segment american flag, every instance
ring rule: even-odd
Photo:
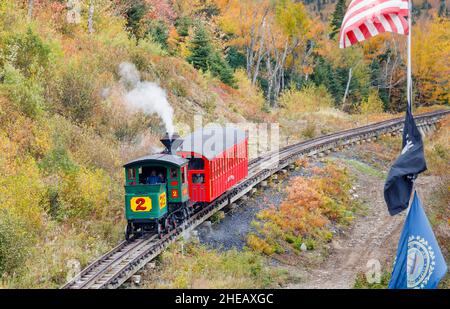
[[[381,33],[386,32],[393,32],[406,35],[408,34],[408,23],[406,19],[408,15],[408,0],[353,0],[350,4],[342,22],[339,40],[340,48],[345,48]]]

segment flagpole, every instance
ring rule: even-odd
[[[409,14],[408,23],[408,27],[407,48],[407,104],[408,104],[407,108],[409,108],[412,114],[412,76],[411,55],[411,44],[412,22],[412,0],[408,0],[408,10]]]

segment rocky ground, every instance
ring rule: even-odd
[[[368,271],[368,263],[380,263],[381,272],[385,271],[384,267],[391,264],[395,254],[398,239],[402,228],[406,213],[391,217],[387,211],[383,196],[383,187],[388,166],[380,163],[377,170],[370,166],[357,153],[364,145],[337,154],[333,154],[331,158],[347,166],[355,178],[353,195],[364,204],[364,214],[357,215],[350,228],[336,234],[328,250],[328,255],[322,262],[306,266],[303,262],[296,266],[285,266],[296,282],[287,284],[286,288],[353,288],[357,273]],[[241,249],[245,244],[245,238],[248,232],[252,230],[251,223],[258,211],[267,205],[280,203],[284,196],[283,185],[291,178],[306,172],[301,170],[290,174],[284,181],[277,185],[267,187],[252,198],[242,203],[219,223],[199,229],[200,241],[213,247],[225,250],[235,247]],[[423,200],[430,194],[434,181],[433,176],[422,176],[418,178],[416,187]],[[319,161],[311,164],[321,164]]]
[[[283,186],[290,178],[297,176],[304,176],[310,171],[304,170],[296,170],[289,173],[291,174],[278,184],[267,186],[264,190],[260,190],[248,200],[239,202],[233,210],[229,211],[225,217],[220,222],[215,224],[204,224],[198,228],[198,235],[201,243],[206,244],[216,249],[227,250],[232,248],[241,249],[245,246],[247,234],[254,230],[251,225],[252,220],[254,220],[257,213],[262,209],[270,205],[279,205],[285,197]],[[322,166],[321,162],[315,162],[310,166]]]

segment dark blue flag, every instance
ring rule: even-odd
[[[413,182],[416,176],[427,169],[424,153],[422,137],[415,123],[410,107],[408,106],[406,114],[403,132],[402,151],[400,155],[394,163],[389,172],[384,187],[384,196],[390,215],[395,215],[402,211],[408,207],[413,186]]]
[[[424,289],[435,289],[447,271],[447,266],[425,213],[416,192],[414,192],[414,197],[401,234],[398,246],[396,259],[395,261],[391,279],[389,283],[389,288],[394,289],[409,289],[413,288]]]

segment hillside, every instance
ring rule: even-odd
[[[164,132],[173,129],[185,135],[194,125],[194,116],[201,117],[203,122],[280,124],[280,145],[392,117],[405,107],[404,54],[404,37],[385,35],[373,41],[344,51],[337,49],[336,39],[329,39],[331,27],[327,21],[320,21],[300,3],[284,0],[275,5],[269,1],[184,0],[164,1],[144,0],[134,1],[120,0],[74,1],[71,8],[64,1],[37,0],[33,1],[0,1],[0,287],[59,287],[69,275],[122,240],[125,221],[123,214],[123,164],[134,157],[161,149],[159,139]],[[449,51],[449,18],[432,13],[432,18],[418,20],[414,33],[414,72],[416,112],[437,109],[449,104]],[[271,25],[258,37],[250,29]],[[347,82],[349,68],[353,68],[353,78]],[[285,60],[279,57],[288,45]],[[261,61],[247,59],[250,54]],[[268,22],[261,23],[264,13]],[[349,82],[348,95],[343,95]]]

